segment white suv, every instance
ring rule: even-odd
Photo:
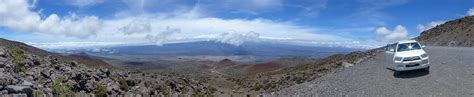
[[[423,69],[427,71],[429,71],[429,57],[427,53],[423,50],[424,46],[420,45],[417,41],[413,40],[407,40],[403,41],[400,41],[394,44],[389,45],[388,44],[386,49],[385,56],[386,58],[389,63],[389,68],[395,71],[395,74],[399,74],[402,71],[415,70],[419,69]]]

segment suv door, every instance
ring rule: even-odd
[[[393,60],[395,52],[396,44],[390,44],[386,46],[385,53],[385,62],[387,67],[388,65],[389,69],[393,64],[394,63]]]

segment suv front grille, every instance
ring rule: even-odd
[[[411,61],[418,60],[422,59],[418,56],[415,56],[411,57],[407,57],[403,58],[403,61]]]

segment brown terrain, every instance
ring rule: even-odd
[[[415,38],[415,39],[423,44],[425,44],[431,46],[445,46],[466,47],[473,47],[474,45],[474,38],[472,38],[474,35],[474,16],[466,16],[466,17],[446,22],[446,23],[437,26],[431,29],[425,31],[420,34],[421,35]]]

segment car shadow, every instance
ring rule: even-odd
[[[388,69],[392,71],[393,71],[393,76],[396,78],[402,78],[406,79],[409,78],[414,78],[428,75],[429,73],[430,72],[422,69],[416,70],[405,71],[401,72],[398,74],[395,73],[394,70],[387,68]]]

